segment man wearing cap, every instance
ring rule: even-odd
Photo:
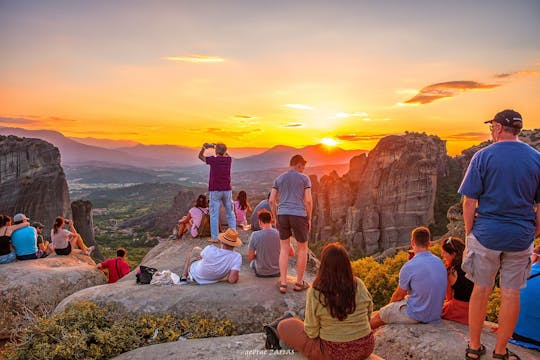
[[[28,227],[21,228],[17,230],[12,233],[11,241],[16,253],[17,260],[28,260],[40,258],[42,254],[41,250],[38,249],[37,244],[37,233],[36,229],[32,226],[26,226]],[[25,221],[31,220],[21,213],[17,213],[13,218],[14,225],[20,224]]]
[[[466,248],[462,266],[467,275],[475,284],[469,303],[469,327],[470,339],[466,351],[467,358],[476,359],[485,354],[486,348],[481,344],[480,337],[486,314],[488,301],[497,273],[500,272],[501,306],[499,313],[499,325],[493,358],[506,359],[518,359],[516,355],[507,350],[506,346],[516,324],[520,305],[519,301],[520,287],[524,287],[530,268],[530,257],[534,239],[540,232],[540,153],[528,145],[517,140],[523,125],[521,114],[512,110],[505,110],[495,115],[493,119],[486,121],[490,126],[493,143],[479,151],[473,156],[458,192],[464,196],[463,209],[466,237]]]
[[[186,284],[188,279],[199,284],[210,284],[215,283],[226,277],[227,282],[233,284],[238,281],[242,262],[242,255],[234,250],[235,247],[242,245],[242,241],[238,236],[238,232],[234,229],[228,228],[225,232],[218,235],[218,238],[221,243],[220,249],[214,245],[208,245],[201,251],[201,247],[194,247],[190,254],[186,259],[183,272],[180,281],[181,284]]]
[[[209,183],[209,203],[211,240],[217,243],[217,238],[219,231],[219,216],[221,204],[224,206],[229,229],[236,229],[236,218],[233,206],[231,179],[231,171],[232,159],[227,152],[227,146],[222,143],[212,144],[204,143],[199,153],[198,158],[202,161],[210,166]],[[214,147],[216,156],[204,156],[205,149]]]
[[[279,259],[280,279],[279,291],[286,294],[287,288],[287,276],[288,260],[290,252],[290,239],[293,234],[297,242],[297,279],[293,289],[296,291],[302,291],[309,287],[303,278],[307,262],[307,247],[308,236],[311,226],[312,204],[311,183],[309,177],[303,173],[307,161],[301,155],[297,154],[292,157],[290,161],[290,169],[286,172],[280,175],[275,181],[272,188],[269,200],[273,217],[277,219],[276,224],[279,231],[280,243],[280,255]]]
[[[51,253],[53,252],[52,246],[49,242],[44,240],[42,233],[44,226],[41,222],[35,222],[31,225],[36,229],[37,235],[37,243],[38,249],[42,251],[42,258],[46,257]]]

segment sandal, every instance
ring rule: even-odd
[[[493,352],[492,357],[495,359],[509,360],[509,358],[513,356],[516,360],[520,360],[520,357],[516,354],[506,348],[506,353],[504,354],[499,354],[494,351]]]
[[[466,352],[465,356],[466,360],[476,360],[482,358],[480,357],[486,353],[486,349],[484,345],[482,344],[481,344],[479,349],[474,349],[470,348],[469,344],[467,344]],[[476,355],[476,357],[472,357],[470,356],[471,354],[474,355]]]
[[[279,284],[279,289],[280,293],[285,294],[287,291],[287,283],[284,284],[282,283]]]
[[[301,283],[296,282],[294,286],[293,290],[298,292],[301,291],[308,289],[311,286],[307,282],[303,280]]]

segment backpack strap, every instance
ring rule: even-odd
[[[534,278],[540,276],[540,272],[538,273],[537,273],[528,277],[527,280],[533,279]]]
[[[116,268],[118,279],[120,279],[122,277],[118,267],[118,256],[116,259]]]

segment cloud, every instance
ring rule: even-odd
[[[208,55],[194,54],[189,54],[187,55],[179,56],[163,57],[160,59],[175,62],[180,62],[201,63],[214,63],[223,62],[226,60],[220,57]]]
[[[484,84],[473,81],[449,81],[451,82],[446,82],[429,85],[420,90],[420,92],[412,98],[406,101],[405,104],[427,104],[440,99],[456,96],[460,93],[469,90],[480,90],[491,89],[500,86],[499,84]]]
[[[253,119],[257,118],[255,116],[245,115],[234,115],[234,118],[243,119]]]
[[[540,71],[534,70],[521,70],[515,72],[509,73],[505,73],[497,74],[496,73],[495,78],[502,79],[514,77],[520,77],[531,76],[540,75]]]
[[[336,135],[335,137],[340,140],[345,141],[349,141],[351,142],[360,141],[379,140],[385,137],[391,135],[395,135],[393,134],[380,134],[364,135],[360,135],[353,133],[349,133],[351,134],[346,134]]]
[[[286,123],[288,124],[284,124],[280,125],[283,127],[290,128],[300,128],[305,126],[305,124],[303,123]]]
[[[471,132],[461,133],[450,135],[445,137],[446,140],[465,141],[482,141],[487,140],[485,139],[489,137],[489,133],[487,131],[485,132]]]
[[[26,118],[22,118],[18,117],[15,118],[11,117],[0,117],[0,124],[32,124],[39,123],[37,122],[39,121]]]
[[[300,104],[286,104],[285,107],[296,109],[307,110],[313,110],[314,108],[308,105]]]

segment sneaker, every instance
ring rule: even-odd
[[[85,253],[88,256],[90,256],[93,251],[94,251],[95,247],[96,246],[91,246],[89,247],[88,247]]]
[[[187,285],[188,283],[187,277],[181,277],[179,281],[179,285]]]

